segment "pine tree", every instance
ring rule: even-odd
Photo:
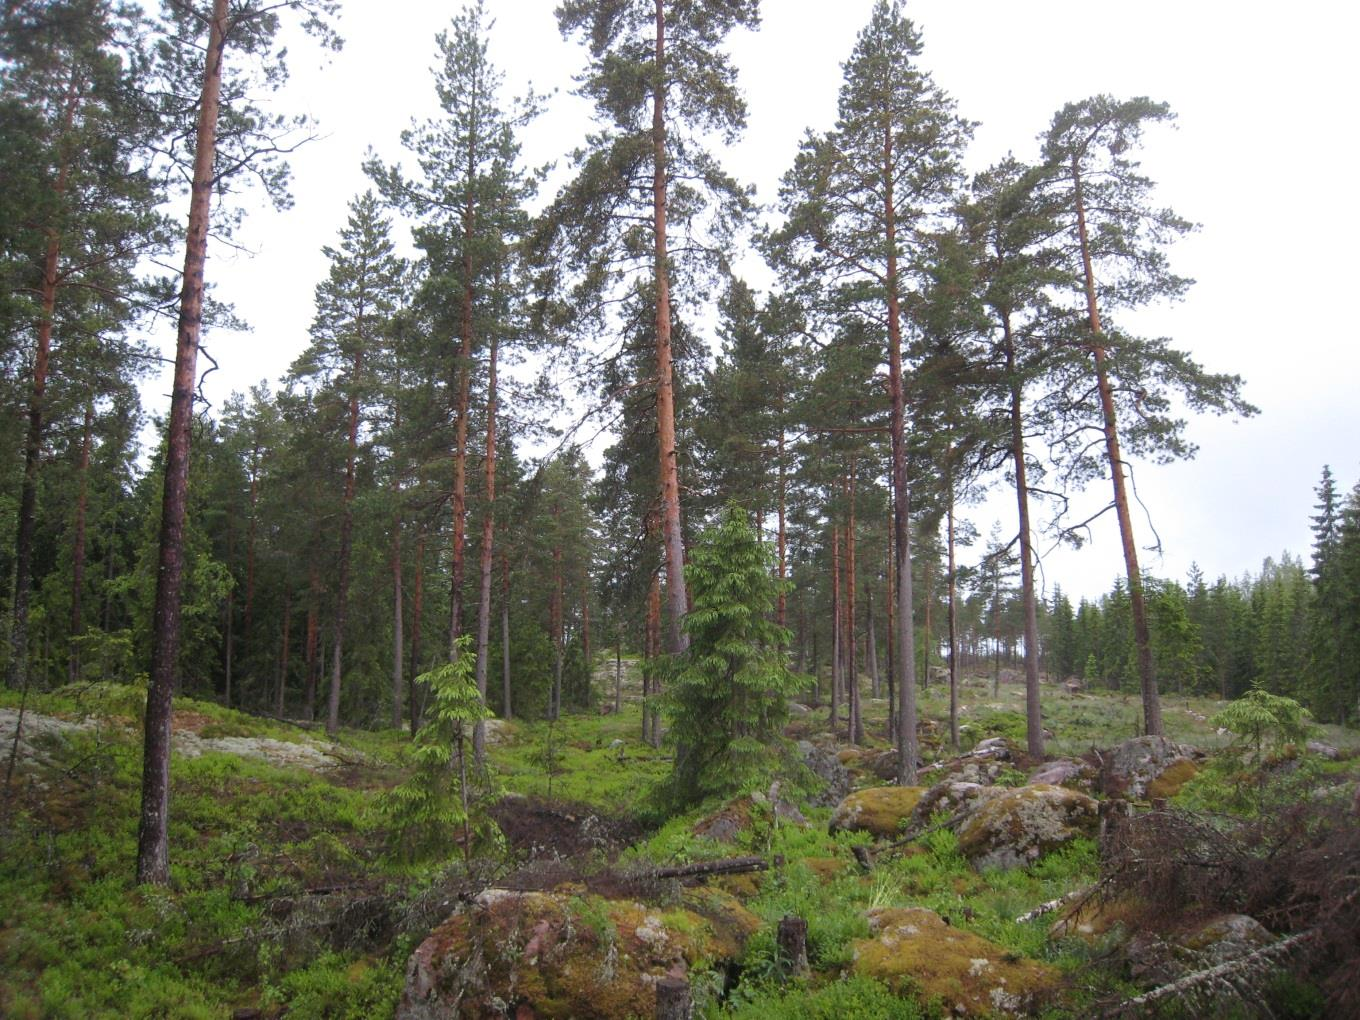
[[[278,135],[286,129],[279,119],[262,115],[248,100],[254,89],[281,86],[287,70],[272,45],[280,24],[280,8],[298,15],[304,27],[332,45],[340,45],[325,21],[337,6],[334,0],[286,0],[262,5],[213,0],[209,10],[190,4],[170,6],[166,37],[160,49],[167,86],[164,91],[170,116],[185,121],[170,136],[169,156],[188,168],[191,192],[167,440],[167,451],[143,763],[142,806],[138,840],[137,882],[163,885],[169,882],[168,820],[171,707],[179,645],[185,504],[187,494],[191,420],[205,295],[205,269],[211,202],[214,192],[225,190],[231,178],[247,168],[272,188],[278,202],[285,199],[286,164],[268,157],[282,152]],[[259,80],[244,72],[226,72],[227,53],[261,59]]]
[[[322,248],[331,263],[327,278],[316,289],[316,315],[311,332],[313,342],[293,366],[292,373],[295,378],[314,380],[323,398],[343,403],[346,457],[339,531],[339,561],[333,625],[332,673],[327,704],[326,730],[332,737],[338,732],[341,688],[344,662],[343,645],[348,605],[357,461],[362,413],[377,400],[380,367],[391,360],[391,320],[396,311],[404,267],[394,255],[389,222],[382,217],[378,201],[370,191],[352,201],[347,223],[340,233],[340,246]]]
[[[1057,388],[1064,417],[1082,422],[1081,428],[1062,422],[1061,433],[1072,438],[1068,453],[1080,465],[1092,431],[1103,437],[1104,465],[1113,484],[1113,505],[1119,523],[1146,733],[1160,736],[1163,731],[1147,611],[1127,489],[1128,458],[1149,453],[1161,460],[1192,456],[1195,448],[1183,438],[1184,421],[1174,417],[1172,393],[1192,409],[1250,415],[1256,410],[1240,398],[1240,377],[1210,374],[1164,340],[1144,341],[1120,333],[1110,319],[1118,310],[1182,296],[1191,282],[1170,272],[1164,247],[1193,226],[1170,210],[1150,207],[1151,180],[1141,175],[1132,153],[1147,126],[1173,119],[1168,106],[1142,97],[1125,101],[1099,96],[1063,107],[1055,116],[1043,140],[1043,156],[1063,207],[1063,223],[1070,239],[1070,262],[1083,304],[1070,386]],[[1090,375],[1094,374],[1096,401],[1073,399],[1079,388],[1088,392]],[[1098,470],[1092,462],[1085,467],[1088,476]]]
[[[897,0],[879,0],[845,67],[836,127],[825,136],[809,135],[783,185],[781,201],[789,222],[770,239],[773,257],[803,280],[841,280],[843,297],[853,300],[867,323],[886,323],[886,360],[889,367],[890,421],[897,614],[897,659],[901,663],[898,713],[899,783],[914,782],[917,762],[915,647],[912,623],[912,595],[903,349],[904,298],[911,284],[913,256],[920,251],[933,216],[952,195],[959,176],[958,159],[971,129],[953,113],[953,103],[915,63],[921,52],[921,38]]]
[[[735,73],[720,46],[735,27],[755,28],[759,21],[759,0],[695,0],[668,4],[663,0],[565,0],[556,10],[563,35],[579,34],[587,42],[591,61],[581,79],[581,93],[594,102],[603,127],[574,156],[577,174],[544,217],[544,233],[562,256],[545,276],[559,294],[570,288],[575,320],[586,328],[605,326],[601,296],[618,288],[623,278],[643,274],[653,304],[657,438],[660,490],[660,531],[665,553],[670,652],[682,652],[687,639],[681,623],[687,608],[672,347],[672,283],[688,302],[701,297],[706,278],[726,264],[732,234],[749,208],[749,197],[699,144],[704,133],[731,144],[745,123],[745,108],[736,87]],[[685,258],[674,257],[669,231],[680,231]],[[682,219],[670,215],[677,204],[686,211]],[[557,275],[564,270],[575,278],[568,284]]]

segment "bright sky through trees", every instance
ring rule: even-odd
[[[1341,246],[1360,229],[1360,209],[1345,195],[1328,197],[1329,183],[1350,173],[1349,99],[1360,92],[1360,74],[1346,49],[1360,30],[1360,12],[1343,4],[1304,3],[1287,13],[1260,5],[1188,4],[1156,0],[1134,6],[1058,0],[1028,2],[919,0],[905,10],[925,36],[922,64],[956,98],[961,115],[980,122],[966,165],[976,172],[1012,150],[1020,159],[1036,156],[1036,137],[1063,103],[1101,92],[1166,100],[1179,116],[1179,130],[1152,132],[1145,145],[1144,169],[1160,186],[1157,198],[1203,226],[1171,253],[1176,270],[1199,281],[1183,304],[1142,314],[1133,323],[1142,333],[1170,335],[1210,370],[1240,373],[1262,415],[1246,422],[1196,418],[1189,433],[1202,449],[1197,460],[1164,468],[1138,466],[1134,481],[1166,548],[1165,558],[1144,554],[1146,570],[1182,579],[1194,559],[1209,576],[1256,568],[1264,555],[1308,550],[1308,495],[1324,461],[1348,477],[1360,462],[1360,402],[1355,399],[1360,357],[1354,325],[1332,311],[1349,289],[1353,257]],[[300,46],[280,109],[309,109],[320,121],[321,137],[293,156],[295,206],[284,212],[253,210],[240,237],[254,258],[215,244],[209,251],[219,298],[234,302],[255,333],[208,336],[207,347],[222,367],[206,388],[219,409],[229,391],[279,377],[306,344],[314,286],[327,270],[321,246],[333,243],[348,200],[366,186],[359,166],[369,146],[388,161],[400,158],[399,131],[431,113],[435,31],[446,28],[455,7],[423,0],[349,0],[340,25],[347,46],[326,69]],[[764,5],[762,31],[733,34],[732,51],[750,107],[749,131],[722,159],[735,176],[756,185],[760,202],[769,204],[806,128],[831,126],[843,62],[867,19],[872,0],[774,0]],[[588,126],[588,104],[569,93],[584,54],[558,35],[552,0],[491,0],[492,58],[505,72],[509,92],[559,90],[524,138],[528,162],[559,161],[549,196]],[[1121,565],[1116,529],[1112,515],[1097,522],[1091,548],[1048,558],[1043,578],[1075,595],[1103,592]],[[1003,490],[997,503],[972,510],[981,530],[1013,511]],[[1146,516],[1134,509],[1140,543],[1152,542]],[[766,279],[748,264],[744,269],[757,284]]]

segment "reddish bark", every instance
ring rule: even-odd
[[[653,189],[654,241],[654,266],[656,290],[657,404],[661,492],[661,518],[666,567],[669,620],[669,651],[677,654],[686,651],[689,642],[682,625],[689,604],[684,573],[684,559],[675,429],[667,237],[667,178],[665,108],[665,23],[663,0],[655,0],[656,41],[655,52],[656,84],[654,96],[652,134],[654,165]]]
[[[32,588],[32,555],[36,526],[37,481],[41,458],[46,392],[57,290],[60,284],[59,269],[62,237],[56,228],[47,230],[47,239],[40,290],[40,305],[24,453],[24,466],[15,549],[15,585],[12,605],[11,653],[8,671],[8,685],[28,687],[28,606]],[[78,104],[78,78],[73,69],[68,86],[62,117],[62,134],[70,133]],[[63,148],[53,189],[59,203],[69,182],[69,164]]]
[[[170,414],[168,426],[156,593],[152,625],[152,653],[146,714],[141,809],[138,840],[137,882],[164,885],[169,881],[168,829],[172,704],[179,651],[184,528],[189,464],[191,417],[204,295],[204,277],[223,62],[228,23],[228,0],[213,0],[196,131],[194,163]]]
[[[346,474],[341,514],[337,596],[335,609],[331,683],[328,695],[326,733],[333,738],[338,733],[340,698],[343,668],[343,643],[347,614],[353,523],[353,504],[355,496],[358,429],[360,416],[359,393],[359,380],[363,365],[363,352],[361,348],[354,355],[349,403]]]
[[[894,184],[893,142],[891,128],[886,126],[884,134],[884,209],[886,228],[887,271],[886,280],[889,341],[889,387],[891,406],[892,487],[894,499],[894,544],[896,553],[898,662],[901,666],[897,719],[897,743],[899,754],[897,777],[898,785],[914,785],[916,781],[916,761],[918,754],[915,662],[913,624],[913,594],[909,534],[909,500],[905,440],[905,396],[903,380],[900,300],[898,292],[897,235]]]
[[[1129,590],[1146,735],[1163,735],[1161,709],[1151,649],[1149,624],[1124,475],[1124,464],[1120,448],[1112,386],[1108,377],[1107,355],[1096,295],[1094,274],[1090,250],[1078,157],[1074,152],[1071,164],[1082,258],[1089,327],[1092,333],[1091,349],[1102,411],[1104,432]]]
[[[68,662],[68,681],[73,682],[78,678],[80,667],[79,642],[83,629],[82,609],[84,580],[86,560],[86,523],[88,499],[88,476],[92,439],[94,411],[93,402],[88,401],[85,407],[79,465],[79,484],[72,544],[72,600],[70,622],[71,647]]]
[[[496,402],[498,337],[493,333],[490,343],[488,364],[487,425],[484,466],[485,503],[480,556],[480,579],[476,669],[475,675],[477,687],[483,703],[487,701],[489,662],[489,640],[492,608],[491,603],[493,560],[496,460]],[[474,729],[474,752],[479,765],[485,761],[485,726],[479,720]]]
[[[278,677],[275,692],[275,716],[283,719],[284,713],[286,684],[289,664],[292,607],[291,609],[291,591],[285,587]]]

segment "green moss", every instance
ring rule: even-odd
[[[831,831],[862,831],[881,838],[886,838],[898,834],[906,822],[910,820],[914,808],[926,791],[924,787],[881,786],[856,791],[847,796],[837,808],[830,822]]]

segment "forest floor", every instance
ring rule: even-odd
[[[597,711],[566,715],[557,723],[514,721],[492,727],[487,779],[474,804],[500,826],[497,848],[468,862],[455,846],[443,859],[411,863],[396,852],[384,797],[413,770],[408,734],[345,730],[332,742],[313,729],[184,698],[176,702],[170,838],[173,883],[163,890],[133,882],[140,776],[142,690],[126,684],[81,685],[29,697],[20,741],[14,741],[19,695],[0,691],[0,753],[16,765],[0,805],[0,1017],[386,1017],[398,1010],[413,952],[453,911],[483,909],[490,888],[556,897],[589,938],[651,935],[652,929],[619,913],[618,903],[638,901],[677,938],[697,926],[693,888],[641,880],[663,868],[698,866],[737,857],[760,857],[763,873],[711,879],[712,896],[731,897],[749,923],[736,947],[693,939],[683,945],[697,1013],[712,1017],[916,1017],[988,1010],[1055,1017],[1095,1014],[1144,991],[1156,980],[1131,970],[1124,934],[1054,932],[1055,911],[1023,920],[1034,909],[1109,879],[1108,849],[1089,830],[1018,868],[975,867],[943,814],[904,843],[905,814],[888,836],[853,828],[830,832],[831,807],[812,807],[790,783],[786,816],[778,793],[664,817],[651,794],[670,769],[669,751],[642,743],[638,663],[622,660],[621,712],[613,713],[615,662],[609,657],[595,671]],[[1252,763],[1209,721],[1223,704],[1169,694],[1163,702],[1168,738],[1205,752],[1193,777],[1164,805],[1134,804],[1138,815],[1233,819],[1222,825],[1248,825],[1290,803],[1352,796],[1360,732],[1320,726],[1313,735],[1336,755],[1289,749]],[[1036,995],[969,1007],[958,988],[875,965],[888,945],[893,959],[908,959],[905,934],[941,918],[973,970],[1034,967]],[[1132,696],[1044,686],[1049,757],[1095,760],[1136,734],[1141,708]],[[1023,687],[976,677],[964,682],[961,713],[963,749],[998,736],[1012,742],[982,782],[1019,789],[1039,764],[1023,757]],[[866,697],[867,745],[854,749],[829,729],[826,708],[795,709],[788,732],[846,763],[855,788],[881,787],[888,703]],[[1260,994],[1276,1016],[1327,1016],[1320,990],[1283,976]],[[978,768],[942,745],[945,693],[937,683],[921,698],[925,759]],[[785,915],[807,919],[808,975],[790,979],[773,937]],[[578,1015],[563,992],[537,1015]],[[1282,914],[1272,933],[1294,932]]]

